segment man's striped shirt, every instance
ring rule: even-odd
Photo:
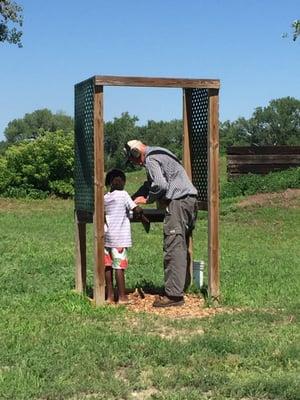
[[[144,166],[147,172],[148,180],[151,184],[151,185],[147,201],[149,203],[161,199],[165,199],[169,200],[178,199],[188,195],[197,195],[197,191],[190,180],[185,170],[175,155],[168,150],[163,148],[146,146]]]

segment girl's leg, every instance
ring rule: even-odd
[[[119,296],[119,301],[122,302],[126,302],[128,301],[128,297],[126,293],[125,278],[125,271],[122,269],[116,269],[115,272],[116,280]]]
[[[124,302],[122,303],[128,302],[128,298],[126,293],[125,278],[125,269],[126,269],[128,265],[127,250],[126,248],[112,248],[113,269],[115,269],[115,276],[117,285],[118,293],[118,297],[119,302]]]
[[[106,292],[108,302],[114,302],[114,297],[113,282],[113,278],[112,267],[106,267],[105,270],[105,276],[106,286],[107,294]]]

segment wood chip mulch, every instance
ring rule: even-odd
[[[161,307],[157,308],[152,306],[153,303],[157,295],[149,294],[136,290],[134,293],[130,293],[128,296],[131,304],[126,305],[127,309],[134,312],[144,312],[174,318],[202,318],[214,315],[220,313],[231,313],[239,310],[228,309],[230,308],[214,307],[210,308],[205,305],[205,300],[197,295],[189,294],[185,295],[185,303],[183,306],[175,307],[167,307],[165,308]]]

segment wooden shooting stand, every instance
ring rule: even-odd
[[[188,79],[104,76],[95,76],[75,85],[75,203],[76,261],[75,283],[77,292],[84,292],[86,288],[86,223],[94,223],[94,301],[96,305],[102,305],[105,300],[104,234],[104,126],[103,116],[104,96],[104,86],[154,87],[183,89],[183,164],[187,172],[198,192],[198,209],[208,210],[208,289],[210,297],[217,302],[220,294],[219,287],[219,148],[218,110],[220,80],[208,79]],[[162,221],[164,213],[158,210],[145,210],[146,216],[152,222]],[[190,252],[193,244],[190,243]]]

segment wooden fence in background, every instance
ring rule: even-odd
[[[249,173],[258,174],[266,174],[273,171],[277,171],[300,166],[300,146],[253,146],[249,147],[245,146],[233,146],[227,148],[227,171],[228,177],[233,178]]]

